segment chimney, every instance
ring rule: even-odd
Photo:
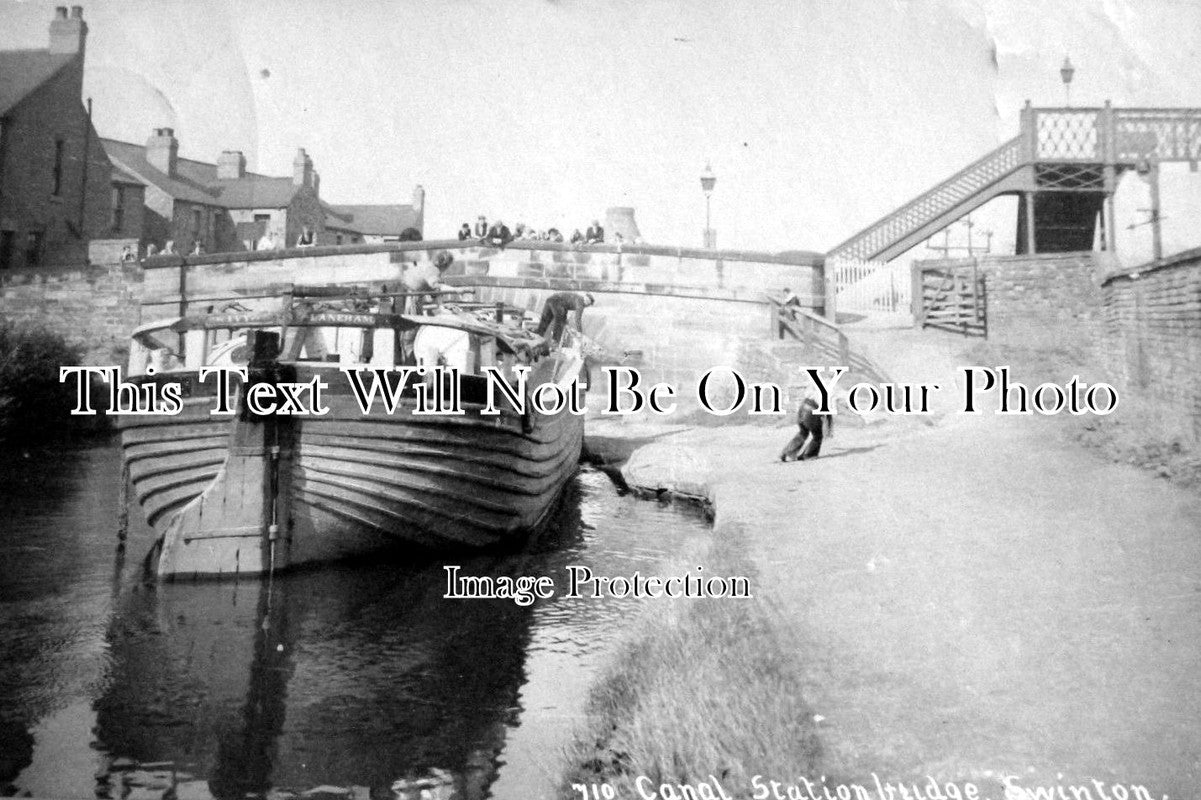
[[[146,144],[146,159],[150,165],[170,176],[174,176],[176,172],[178,145],[172,128],[156,128]]]
[[[296,186],[306,186],[311,187],[313,184],[313,163],[311,159],[303,148],[299,148],[293,163],[293,184]]]
[[[313,174],[313,183],[314,193],[319,196],[320,192],[320,177],[319,173],[314,170],[312,176]]]
[[[246,159],[241,151],[223,151],[217,161],[217,180],[237,180],[245,177]]]
[[[416,214],[416,227],[424,233],[424,213],[425,193],[424,188],[420,185],[416,185],[413,191],[412,200],[412,206]]]
[[[49,49],[50,53],[65,54],[78,53],[82,55],[85,49],[87,26],[83,19],[81,6],[72,6],[68,17],[68,8],[60,5],[56,10],[56,14],[50,25],[49,36]]]

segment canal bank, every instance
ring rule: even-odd
[[[1200,502],[1196,494],[1127,465],[1111,463],[1067,440],[1062,419],[943,415],[930,424],[841,425],[816,462],[781,464],[776,458],[792,426],[699,428],[664,436],[649,444],[681,468],[661,488],[681,475],[703,480],[714,511],[714,542],[733,539],[756,576],[753,610],[716,599],[687,612],[658,607],[594,693],[593,717],[567,772],[569,780],[619,781],[632,793],[639,774],[667,783],[695,784],[716,775],[731,796],[753,796],[755,774],[793,784],[800,778],[850,786],[882,781],[975,783],[982,797],[1005,797],[1004,779],[1021,788],[1086,786],[1098,798],[1096,786],[1146,787],[1151,796],[1189,797],[1201,773],[1201,693],[1192,678],[1201,662]],[[693,681],[694,669],[651,654],[669,636],[680,653],[703,651],[708,662],[733,664],[738,681]],[[674,695],[686,709],[709,709],[706,727],[680,731],[669,721],[651,736],[646,713]],[[715,614],[751,622],[753,635],[745,639],[713,635]],[[915,352],[914,377],[941,366]],[[792,709],[783,720],[771,712],[777,704]],[[635,665],[658,674],[626,676]],[[757,662],[745,656],[754,649],[769,655]]]

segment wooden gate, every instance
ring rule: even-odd
[[[945,264],[934,266],[914,264],[914,320],[922,328],[931,327],[960,333],[964,335],[987,337],[986,295],[984,277],[974,260],[968,264]]]

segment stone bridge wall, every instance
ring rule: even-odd
[[[57,272],[35,271],[0,274],[0,317],[35,320],[86,346],[91,363],[123,363],[129,333],[140,323],[180,314],[187,307],[207,307],[222,299],[273,296],[294,284],[398,283],[405,266],[430,260],[444,248],[456,256],[446,282],[474,286],[479,300],[501,299],[536,312],[547,294],[560,290],[592,291],[598,302],[585,316],[585,329],[607,352],[609,359],[639,365],[647,379],[691,386],[703,371],[716,365],[747,366],[750,351],[773,335],[770,308],[763,296],[790,286],[808,308],[824,309],[823,257],[818,253],[786,256],[742,251],[606,245],[578,248],[550,243],[516,242],[501,251],[453,241],[335,247],[196,256],[158,256],[132,266],[115,264]],[[116,261],[125,242],[115,241],[109,249]]]
[[[576,249],[562,244],[518,241],[501,250],[453,241],[329,247],[200,256],[161,256],[147,259],[146,303],[178,303],[181,287],[189,300],[273,293],[296,283],[314,284],[388,282],[398,280],[406,264],[429,262],[441,250],[451,251],[456,261],[447,274],[462,283],[615,293],[669,295],[728,300],[762,302],[764,293],[778,293],[790,286],[808,308],[823,309],[826,305],[822,255],[818,253],[783,256],[758,252],[673,248],[642,245],[619,248],[607,244]]]
[[[143,270],[135,264],[117,264],[55,270],[35,269],[0,272],[0,319],[44,327],[61,334],[71,342],[83,346],[86,363],[94,365],[123,364],[126,358],[130,332],[140,323],[140,301],[143,283]]]

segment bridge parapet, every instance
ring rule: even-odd
[[[799,252],[784,254],[735,250],[713,250],[645,245],[598,245],[579,247],[550,242],[516,241],[501,249],[480,246],[477,242],[452,240],[310,248],[188,256],[168,255],[145,259],[144,304],[166,311],[183,303],[242,296],[259,296],[282,291],[294,283],[321,284],[373,283],[399,281],[406,267],[432,261],[441,250],[451,251],[456,260],[446,275],[450,282],[462,285],[497,285],[617,293],[662,295],[763,303],[765,296],[791,287],[806,308],[827,309],[823,254]]]

